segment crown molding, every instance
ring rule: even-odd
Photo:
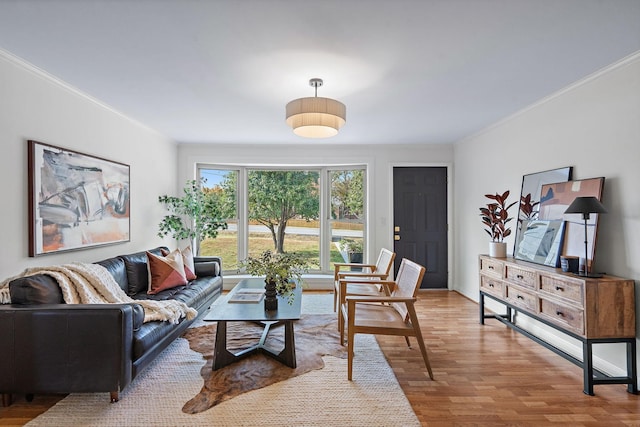
[[[86,93],[44,70],[9,52],[0,47],[0,59],[12,64],[37,77],[47,81],[69,92],[94,104],[126,120],[135,125],[151,132],[159,136],[169,139],[167,136],[152,128],[126,115],[118,110],[94,97]],[[171,142],[177,145],[176,141]]]
[[[623,68],[637,61],[640,61],[640,50],[639,50],[579,80],[531,104],[516,112],[505,117],[483,129],[460,140],[454,143],[455,145],[469,141],[489,132],[528,112],[580,87],[584,86],[594,81],[615,70]]]

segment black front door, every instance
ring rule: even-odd
[[[448,233],[447,214],[447,167],[394,167],[393,174],[394,208],[394,250],[396,254],[395,269],[396,273],[402,258],[407,258],[426,267],[426,272],[420,288],[447,288],[448,276],[448,248],[447,237]]]

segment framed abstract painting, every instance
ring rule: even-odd
[[[595,178],[543,185],[540,203],[539,219],[554,220],[562,220],[566,221],[564,242],[561,255],[566,256],[575,256],[583,258],[585,254],[584,221],[581,214],[565,214],[564,212],[576,197],[594,196],[601,201],[604,182],[604,177]],[[587,265],[591,269],[595,254],[598,220],[599,214],[591,214],[587,226],[587,254],[588,258]]]
[[[28,144],[29,230],[29,256],[35,256],[130,241],[130,167],[125,164],[30,140]]]

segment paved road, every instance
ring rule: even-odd
[[[287,227],[285,234],[312,235],[319,235],[319,228],[303,227]],[[331,231],[333,237],[362,237],[362,231],[357,230],[335,229]],[[262,225],[249,225],[249,232],[256,232],[269,233],[269,229]],[[236,224],[229,224],[228,230],[233,231],[237,231]]]

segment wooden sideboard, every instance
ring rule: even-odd
[[[564,273],[559,269],[510,258],[494,258],[481,254],[479,258],[480,286],[479,308],[481,325],[488,318],[496,319],[581,367],[584,373],[584,394],[594,395],[593,385],[604,384],[628,384],[627,389],[630,393],[637,394],[635,291],[634,281],[606,275],[601,278],[586,278],[570,273]],[[515,324],[518,311],[583,342],[583,358],[580,360]],[[593,368],[592,346],[601,343],[626,343],[627,377],[613,377]],[[505,305],[506,314],[485,314],[485,296]]]

